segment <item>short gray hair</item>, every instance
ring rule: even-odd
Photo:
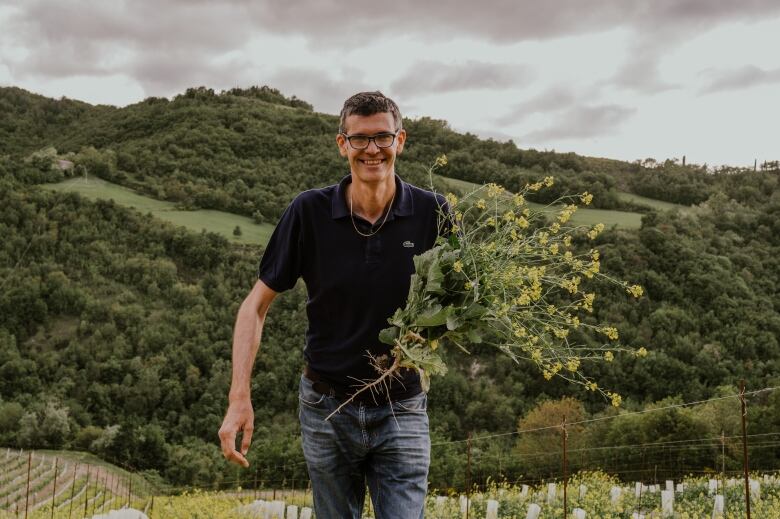
[[[395,126],[395,131],[402,129],[402,119],[400,111],[396,103],[391,99],[383,94],[379,91],[363,92],[355,94],[346,100],[340,114],[339,133],[345,133],[346,118],[352,115],[369,116],[378,113],[391,113],[393,117]]]

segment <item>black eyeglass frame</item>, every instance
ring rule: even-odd
[[[349,135],[343,132],[340,133],[347,141],[352,148],[356,150],[362,150],[367,148],[370,144],[372,140],[377,147],[378,148],[385,149],[393,146],[400,130],[393,132],[386,132],[380,133],[370,136],[359,134]],[[392,136],[392,141],[386,146],[380,146],[376,139],[387,135]],[[363,147],[357,147],[353,144],[352,139],[358,137],[367,139],[366,145]]]

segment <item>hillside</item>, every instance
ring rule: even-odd
[[[200,232],[203,212],[185,215],[196,232],[175,226],[146,212],[191,209],[217,210],[270,226],[297,190],[334,182],[346,171],[332,144],[335,117],[315,113],[299,101],[240,92],[221,94],[195,88],[173,100],[153,99],[122,109],[51,100],[15,89],[0,89],[0,98],[15,109],[0,111],[3,149],[0,153],[0,428],[0,446],[83,449],[142,470],[156,471],[169,482],[206,485],[235,478],[235,469],[222,462],[215,436],[224,412],[228,388],[231,331],[236,309],[251,284],[262,249],[253,238],[241,243],[213,232]],[[549,173],[556,175],[555,193],[591,191],[606,210],[620,207],[645,212],[633,228],[607,230],[597,240],[604,271],[645,286],[645,298],[628,302],[622,293],[602,287],[592,319],[615,323],[626,343],[648,346],[648,359],[621,358],[595,368],[601,385],[619,390],[632,410],[666,398],[693,400],[710,397],[744,377],[750,389],[777,386],[780,355],[780,201],[777,172],[739,171],[708,173],[699,168],[668,163],[657,168],[530,150],[455,133],[440,121],[422,119],[405,123],[415,142],[401,160],[401,174],[409,180],[421,176],[434,157],[445,151],[451,160],[445,175],[466,182],[499,181],[510,187]],[[435,441],[463,440],[469,432],[509,433],[542,401],[575,395],[591,417],[606,412],[603,400],[556,382],[545,382],[531,365],[514,365],[477,348],[473,357],[449,353],[450,374],[434,381],[430,399],[431,429]],[[257,423],[250,463],[295,479],[303,477],[296,413],[296,388],[302,365],[305,293],[302,286],[278,298],[268,322],[252,388]],[[40,182],[73,181],[84,173],[149,195],[137,200],[123,190],[114,203],[42,188]],[[439,486],[464,480],[463,455],[458,444],[437,453],[430,477]],[[766,397],[751,424],[753,434],[776,432],[780,424],[776,400]],[[485,453],[509,452],[518,445],[510,434],[492,442],[474,462],[474,473],[490,475],[496,460]],[[640,428],[631,424],[589,439],[592,447],[617,438],[629,446]],[[667,422],[648,424],[644,434],[683,433],[691,422],[674,414]],[[697,210],[654,211],[638,195],[683,205],[699,203]],[[533,462],[519,460],[504,472],[509,476],[534,471]],[[51,167],[56,157],[74,161],[74,171]],[[762,460],[771,468],[776,456],[767,452]],[[116,188],[92,179],[98,189]],[[693,460],[701,469],[710,457]],[[619,201],[633,195],[636,206]],[[142,213],[122,206],[137,204]]]

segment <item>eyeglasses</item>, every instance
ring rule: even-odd
[[[382,133],[371,136],[361,135],[348,135],[342,132],[342,134],[349,143],[351,147],[357,150],[366,149],[372,140],[378,148],[387,148],[393,145],[398,132],[394,133]]]

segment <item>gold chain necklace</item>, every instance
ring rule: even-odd
[[[395,191],[392,197],[384,218],[382,222],[378,228],[374,231],[370,233],[366,234],[361,232],[358,228],[355,222],[353,215],[353,200],[352,193],[350,190],[350,215],[351,221],[356,232],[360,235],[364,237],[370,237],[374,235],[379,232],[386,222],[390,212],[391,211],[395,196]]]

